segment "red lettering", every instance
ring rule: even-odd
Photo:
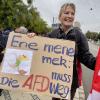
[[[46,91],[48,88],[49,87],[49,84],[50,82],[49,79],[46,77],[41,75],[36,75],[36,77],[35,77],[35,81],[34,80],[33,91],[36,88],[38,92],[39,91],[39,92],[43,92]],[[39,85],[40,84],[40,85]],[[37,88],[36,88],[37,87]]]
[[[33,75],[34,74],[30,75],[23,85],[22,87],[24,87],[28,86],[30,90],[32,87]]]

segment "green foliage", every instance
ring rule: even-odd
[[[98,40],[100,40],[100,32],[98,35]]]
[[[99,41],[97,40],[100,39],[100,33],[87,31],[86,36],[87,38],[95,41]]]
[[[3,28],[12,27],[10,28],[15,29],[17,27],[24,26],[30,30],[30,31],[35,32],[36,32],[42,35],[43,34],[49,31],[50,30],[51,30],[47,25],[47,23],[40,17],[39,13],[36,8],[32,7],[29,11],[28,8],[30,6],[26,6],[22,1],[23,0],[0,0],[0,28]],[[31,5],[32,1],[33,0],[28,0],[29,5]]]
[[[87,31],[86,36],[88,39],[91,39],[91,34],[90,36],[91,32],[89,31]]]

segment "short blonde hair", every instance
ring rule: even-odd
[[[73,3],[66,3],[62,5],[59,13],[59,18],[61,16],[62,12],[64,12],[69,5],[74,11],[75,13],[76,9],[75,4]]]

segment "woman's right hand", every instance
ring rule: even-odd
[[[35,35],[36,37],[36,33],[32,32],[33,33],[29,33],[26,35],[30,38],[34,37]]]

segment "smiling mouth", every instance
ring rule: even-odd
[[[71,19],[64,19],[64,21],[70,22],[74,21]]]
[[[66,22],[72,22],[72,20],[63,20]]]

